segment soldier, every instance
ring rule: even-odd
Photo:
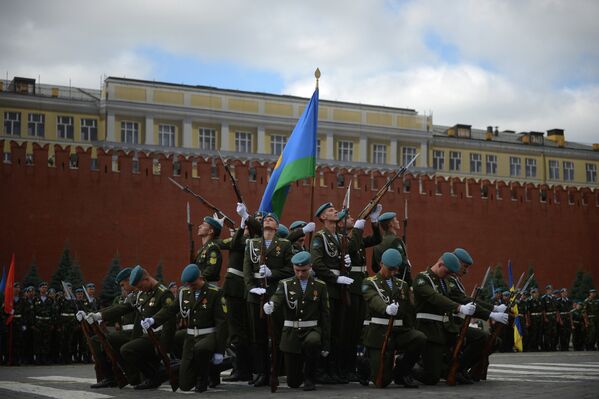
[[[502,290],[501,288],[495,288],[494,291],[494,296],[491,302],[494,306],[498,306],[505,303],[503,303]]]
[[[292,243],[292,251],[294,255],[302,251],[309,251],[309,247],[306,244],[306,238],[308,233],[314,232],[315,228],[315,223],[313,222],[306,223],[306,222],[300,220],[292,222],[290,226],[290,230],[291,234],[296,231],[300,231],[303,233],[295,240],[290,240]]]
[[[252,346],[253,370],[256,374],[252,382],[254,387],[267,386],[269,379],[269,372],[267,342],[268,338],[266,320],[261,314],[262,306],[274,292],[280,280],[290,277],[293,273],[291,262],[292,253],[291,244],[288,240],[275,236],[279,223],[278,217],[273,213],[266,213],[262,219],[262,237],[248,240],[246,244],[243,269],[244,273],[244,280],[248,294],[247,298],[250,329],[251,333],[250,340]],[[280,314],[278,312],[273,315],[273,333],[276,340],[281,332]]]
[[[415,378],[427,385],[435,385],[444,374],[444,360],[448,355],[449,347],[455,338],[457,330],[451,320],[453,313],[460,313],[466,316],[472,316],[476,310],[476,305],[472,303],[462,305],[450,299],[448,285],[445,280],[450,274],[458,272],[460,268],[459,259],[452,253],[446,252],[439,258],[435,264],[416,276],[413,287],[415,300],[416,316],[416,327],[426,335],[427,341],[422,357],[423,369],[414,373]],[[466,370],[472,366],[479,354],[466,352],[462,357],[462,368]]]
[[[514,352],[514,340],[513,325],[513,321],[510,321],[508,327],[501,330],[501,340],[500,351],[505,353]],[[507,290],[502,292],[502,299],[501,301],[503,306],[509,306],[510,300],[511,292]]]
[[[91,319],[100,322],[104,319],[113,320],[128,313],[136,311],[136,315],[131,339],[119,349],[126,365],[130,365],[132,370],[143,373],[145,380],[133,388],[138,390],[153,389],[161,385],[164,377],[159,371],[160,360],[156,353],[156,348],[147,336],[147,333],[142,330],[141,321],[154,315],[163,308],[170,305],[174,302],[173,295],[165,286],[161,284],[144,269],[138,265],[131,272],[128,283],[139,290],[135,303],[126,302],[120,305],[108,308],[100,312],[91,313],[86,316],[87,321]],[[175,330],[175,319],[173,318],[154,330],[160,340],[161,346],[166,352],[170,351]]]
[[[52,334],[52,320],[54,312],[54,303],[52,299],[48,297],[48,283],[43,281],[38,284],[39,294],[34,300],[34,311],[35,317],[34,336],[35,356],[36,364],[50,364],[50,342]]]
[[[99,308],[100,307],[98,302],[95,296],[96,288],[95,284],[93,283],[88,283],[85,287],[87,292],[86,299],[89,297],[88,304],[87,303],[88,309],[88,311],[92,312],[96,312]]]
[[[10,348],[10,339],[7,343],[7,365],[12,366],[19,366],[23,360],[23,354],[25,338],[27,328],[26,301],[21,295],[21,285],[18,281],[13,284],[13,291],[14,295],[13,310],[14,310],[12,322],[7,328],[7,339],[12,333],[12,345]]]
[[[378,217],[381,227],[383,231],[382,242],[373,249],[372,268],[374,273],[378,272],[381,257],[384,251],[389,248],[396,248],[400,253],[404,264],[402,268],[408,267],[407,268],[405,279],[409,286],[412,286],[411,266],[407,254],[406,248],[404,243],[399,236],[401,226],[395,212],[386,212]],[[375,215],[381,213],[382,207],[377,206],[375,210]]]
[[[288,387],[297,388],[304,382],[303,391],[315,391],[315,374],[319,353],[326,355],[330,350],[330,318],[328,296],[326,285],[323,281],[313,278],[311,273],[312,267],[310,254],[303,250],[292,257],[293,269],[296,277],[281,280],[273,297],[263,307],[264,312],[268,315],[272,314],[274,310],[281,310],[284,318],[283,329],[279,347],[281,351],[285,353],[285,362]]]
[[[173,295],[175,299],[177,299],[178,291],[178,287],[176,282],[173,281],[169,282],[169,283],[167,288],[170,290]]]
[[[178,312],[187,322],[186,336],[183,346],[181,364],[179,370],[179,378],[181,391],[188,391],[195,387],[195,391],[202,392],[207,391],[208,381],[208,374],[211,358],[214,365],[218,365],[223,362],[226,339],[226,302],[220,289],[207,283],[203,276],[201,271],[196,264],[190,264],[184,268],[180,280],[188,286],[181,289],[178,301],[164,307],[152,317],[146,318],[140,323],[145,330],[153,326],[160,328],[165,322],[174,320]]]
[[[401,384],[407,388],[418,388],[411,376],[411,372],[414,365],[420,357],[427,339],[423,333],[415,329],[413,325],[413,316],[414,310],[409,293],[410,289],[406,281],[396,277],[399,269],[404,265],[400,252],[393,248],[388,248],[383,254],[379,263],[381,268],[377,274],[364,280],[362,284],[362,290],[364,298],[367,303],[370,322],[364,338],[364,344],[368,349],[371,373],[370,378],[374,383],[379,372],[381,351],[384,344],[384,340],[388,338],[384,359],[384,369],[382,383],[382,387],[387,386],[393,378],[396,384]],[[403,352],[403,356],[396,360],[394,355],[397,350]],[[391,334],[387,336],[388,327],[391,319],[393,324]]]
[[[60,331],[59,331],[61,327],[59,323],[59,307],[57,295],[55,288],[48,288],[48,296],[52,301],[51,330],[51,335],[49,347],[49,358],[51,363],[59,363],[60,341]]]
[[[523,291],[515,302],[518,310],[518,314],[516,315],[516,319],[519,320],[520,326],[522,333],[522,344],[523,352],[528,351],[528,332],[526,327],[525,316],[527,312],[528,300],[528,291]]]
[[[560,351],[568,351],[569,349],[571,333],[573,329],[572,317],[571,316],[571,311],[573,307],[573,303],[571,299],[568,298],[568,291],[565,287],[560,290],[560,296],[558,299],[558,307],[560,314],[559,335]]]
[[[76,349],[72,350],[75,354],[75,362],[86,363],[92,363],[92,360],[84,333],[81,326],[77,324],[77,328],[75,331],[75,343]],[[76,288],[75,293],[77,308],[81,310],[81,309],[87,313],[93,311],[93,309],[85,295],[86,290],[82,287],[78,287],[80,288]]]
[[[331,350],[327,360],[323,359],[323,363],[328,363],[328,370],[318,371],[318,377],[324,382],[348,383],[346,376],[342,375],[343,361],[343,339],[348,327],[346,315],[348,310],[346,301],[349,296],[349,286],[354,282],[352,278],[342,275],[340,268],[344,267],[347,271],[351,264],[351,257],[347,253],[342,259],[341,243],[343,238],[336,231],[338,219],[338,213],[329,201],[318,208],[315,215],[323,225],[323,229],[316,232],[311,244],[311,253],[313,268],[317,278],[321,279],[327,284],[331,313]]]
[[[25,288],[25,294],[22,311],[24,326],[22,337],[23,338],[22,349],[23,349],[21,363],[24,364],[32,364],[34,361],[34,355],[35,341],[34,336],[35,334],[34,330],[36,323],[34,307],[35,297],[35,290],[33,286],[29,286]]]
[[[60,360],[62,364],[70,364],[73,360],[73,343],[75,332],[78,326],[75,317],[78,309],[74,298],[63,296],[58,302],[58,306],[59,312],[57,317],[58,321],[60,336]],[[72,287],[71,283],[65,283],[70,290]]]
[[[595,350],[596,345],[599,344],[599,298],[597,298],[597,290],[592,288],[589,292],[589,296],[583,301],[583,312],[585,323],[585,327],[587,331],[586,344],[586,350]]]
[[[577,302],[573,305],[573,309],[571,311],[571,317],[573,326],[572,335],[572,339],[573,347],[575,351],[583,351],[585,346],[585,329],[584,322],[583,309],[582,302]]]
[[[556,351],[556,346],[557,326],[560,321],[560,316],[557,302],[553,295],[553,289],[550,284],[545,287],[546,293],[541,298],[543,305],[543,349],[546,351]]]
[[[537,288],[533,288],[531,291],[531,297],[528,302],[526,317],[526,324],[528,335],[529,350],[535,352],[542,348],[543,341],[543,303],[539,297],[539,293]]]
[[[218,282],[220,279],[220,272],[222,261],[222,256],[219,247],[215,241],[220,235],[222,228],[223,222],[207,215],[203,220],[203,223],[198,226],[198,236],[200,237],[202,246],[198,251],[194,264],[195,263],[199,268],[207,282]]]

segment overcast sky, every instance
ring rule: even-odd
[[[40,77],[42,83],[66,84],[99,89],[102,76],[115,76],[310,97],[314,85],[313,71],[317,66],[322,70],[320,98],[381,105],[412,108],[422,113],[433,113],[433,123],[448,125],[463,122],[479,129],[491,125],[518,131],[545,131],[552,128],[565,128],[567,140],[590,143],[599,141],[599,0],[507,1],[383,1],[260,1],[256,0],[180,1],[26,1],[0,0],[0,68],[3,78],[17,76]]]

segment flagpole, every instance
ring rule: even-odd
[[[314,213],[314,195],[316,180],[316,167],[315,165],[314,175],[312,181],[310,196],[310,203],[309,212],[310,212],[308,220],[311,221],[313,217]],[[316,89],[320,88],[319,87],[319,79],[321,75],[319,68],[317,68],[314,73],[316,80]],[[312,236],[312,232],[311,231],[308,238],[308,247],[310,250],[311,246]],[[318,115],[318,110],[316,110],[316,111]],[[315,159],[318,155],[317,153]]]

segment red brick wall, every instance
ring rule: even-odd
[[[16,253],[17,265],[16,278],[24,276],[34,255],[43,278],[50,278],[57,265],[66,241],[79,261],[85,278],[100,284],[114,254],[118,252],[124,265],[141,264],[154,273],[159,260],[163,260],[165,280],[178,280],[181,270],[187,263],[189,252],[186,222],[186,201],[190,202],[193,221],[197,223],[209,212],[203,205],[177,189],[166,177],[172,176],[172,155],[168,159],[162,154],[139,154],[140,174],[131,174],[131,153],[118,152],[120,172],[111,172],[112,153],[98,152],[99,171],[90,171],[91,151],[78,148],[79,169],[70,169],[68,160],[70,148],[55,147],[56,167],[47,167],[47,147],[34,146],[34,165],[25,165],[25,146],[12,142],[12,164],[0,163],[0,206],[2,210],[0,234],[0,264],[8,264],[12,252]],[[505,268],[508,259],[512,260],[515,278],[530,265],[534,267],[538,283],[570,287],[577,267],[592,272],[595,283],[599,282],[599,255],[596,246],[599,228],[599,203],[597,191],[545,187],[548,193],[546,204],[539,201],[540,187],[498,184],[502,199],[497,199],[495,184],[488,182],[488,199],[481,199],[479,182],[453,179],[453,183],[437,177],[407,175],[412,190],[405,194],[397,182],[383,200],[384,210],[394,210],[403,218],[405,198],[409,204],[408,247],[413,266],[418,271],[433,263],[442,252],[461,245],[473,255],[477,265],[466,281],[471,287],[480,280],[485,266],[500,264]],[[192,178],[192,159],[181,157],[182,173],[176,179],[210,200],[236,221],[234,193],[222,167],[218,166],[218,180],[210,177],[210,159],[195,158],[201,178]],[[336,176],[339,172],[358,180],[358,189],[353,190],[351,200],[353,214],[357,214],[372,196],[370,175],[364,170],[333,170],[321,168],[327,186],[315,188],[314,208],[328,200],[340,205],[346,189],[336,187]],[[251,162],[257,169],[257,182],[248,181],[248,163],[233,162],[241,190],[251,211],[257,208],[266,184],[267,168],[273,165]],[[287,225],[293,220],[310,218],[310,187],[299,182],[291,188],[282,221]],[[160,177],[152,174],[152,158],[159,158],[162,168]],[[376,174],[377,188],[384,184],[386,177]],[[553,189],[559,198],[559,204],[554,202]],[[512,200],[511,187],[517,198]],[[452,183],[454,195],[449,194]]]

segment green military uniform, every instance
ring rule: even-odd
[[[414,308],[411,303],[409,294],[410,290],[407,282],[395,277],[385,280],[379,272],[375,275],[364,280],[361,287],[368,309],[369,326],[364,337],[364,344],[368,349],[371,373],[371,380],[375,382],[379,369],[381,351],[388,328],[390,316],[386,312],[387,306],[393,302],[399,304],[399,310],[393,321],[393,328],[388,341],[385,354],[383,380],[383,386],[387,386],[393,378],[409,375],[413,367],[423,350],[426,342],[426,336],[421,332],[415,329],[413,323],[413,316]],[[403,352],[403,356],[394,367],[394,354],[397,350]]]
[[[73,346],[72,344],[78,324],[76,317],[77,310],[77,305],[74,299],[68,299],[63,296],[58,302],[58,313],[57,317],[60,334],[60,357],[63,364],[70,364],[73,359]]]
[[[75,330],[73,344],[73,353],[75,353],[75,362],[91,363],[91,356],[89,350],[88,344],[81,326],[82,325],[78,324]],[[76,299],[77,308],[87,313],[91,312],[93,310],[90,304],[85,297],[83,299],[79,300]]]
[[[260,376],[262,381],[254,385],[261,386],[269,380],[265,377],[269,374],[267,345],[268,339],[266,319],[261,317],[262,304],[270,298],[275,291],[280,280],[291,277],[293,273],[291,262],[292,253],[291,244],[288,240],[274,236],[269,245],[261,238],[249,239],[246,243],[243,268],[244,274],[244,280],[246,287],[250,329],[251,333],[250,340],[252,347],[253,371]],[[277,340],[280,336],[282,323],[278,312],[273,315],[273,332]],[[261,264],[266,264],[273,274],[265,279],[259,273]],[[266,288],[266,293],[262,296],[249,292],[253,288]],[[263,287],[266,280],[267,287]]]
[[[599,296],[591,300],[590,296],[584,300],[583,305],[583,314],[585,318],[586,322],[588,326],[587,330],[586,345],[586,350],[595,350],[597,345],[599,344]]]
[[[302,243],[299,239],[305,236],[302,229],[301,228],[297,228],[290,231],[289,235],[286,237],[292,244],[292,255],[294,255],[302,251],[305,251],[304,245]]]
[[[561,323],[559,327],[559,335],[560,351],[568,351],[569,349],[571,334],[573,325],[571,317],[572,304],[572,300],[566,297],[561,297],[557,299],[558,306],[558,310],[560,314]]]
[[[543,326],[543,303],[540,298],[534,298],[532,295],[528,302],[526,318],[527,318],[528,342],[528,346],[529,350],[535,352],[542,348]]]
[[[49,364],[50,362],[49,356],[50,352],[50,340],[52,335],[53,317],[55,313],[54,310],[54,302],[50,297],[40,295],[35,298],[33,303],[34,305],[35,323],[34,328],[35,333],[34,336],[34,350],[37,364]]]
[[[205,283],[201,289],[195,290],[185,287],[179,291],[178,300],[162,308],[154,317],[156,328],[174,320],[179,312],[183,318],[187,320],[186,336],[183,346],[181,364],[179,370],[179,381],[181,390],[186,391],[193,389],[200,377],[203,384],[207,384],[210,356],[214,353],[224,353],[227,338],[226,333],[226,302],[221,291],[218,287]]]
[[[411,268],[407,254],[406,248],[404,243],[400,238],[390,231],[388,231],[383,233],[382,240],[379,244],[374,247],[372,261],[372,269],[376,274],[380,269],[380,263],[382,255],[387,249],[392,248],[397,249],[402,257],[402,265],[399,269],[403,270],[406,266],[408,268],[405,276],[405,280],[411,287],[412,283]]]
[[[546,294],[541,297],[541,301],[543,305],[543,311],[544,315],[543,320],[543,349],[546,351],[555,351],[556,347],[557,327],[559,316],[558,317],[559,310],[557,301],[552,294]]]
[[[272,298],[275,310],[282,311],[284,322],[279,347],[281,351],[285,353],[285,361],[287,381],[288,386],[292,388],[298,388],[304,380],[314,381],[319,351],[330,351],[330,317],[327,288],[325,283],[311,277],[306,282],[304,287],[299,279],[293,277],[279,282],[277,289]],[[304,366],[302,371],[302,362]]]
[[[14,297],[14,307],[13,305],[14,312],[12,322],[12,327],[10,324],[7,328],[7,337],[11,329],[13,334],[12,343],[12,352],[11,354],[7,348],[7,356],[12,357],[12,365],[19,365],[26,362],[25,355],[26,336],[28,335],[28,331],[27,331],[29,319],[27,301],[24,297]]]
[[[585,334],[584,317],[582,307],[579,309],[576,308],[571,310],[571,316],[573,327],[572,335],[572,339],[573,347],[575,351],[580,351],[584,350],[585,346],[585,341],[586,337]]]
[[[210,239],[199,249],[194,263],[198,266],[207,282],[218,282],[220,279],[220,275],[222,260],[222,255],[217,240]]]

